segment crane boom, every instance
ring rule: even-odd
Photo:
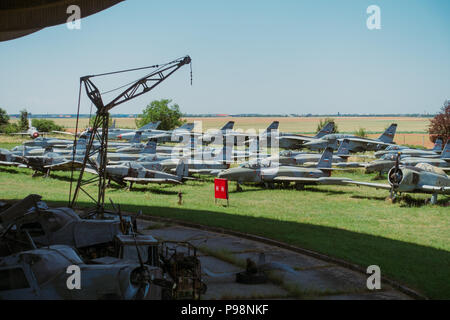
[[[86,93],[88,97],[97,109],[96,116],[86,148],[84,159],[81,167],[76,186],[72,195],[73,172],[74,168],[72,166],[72,174],[69,198],[69,207],[74,207],[80,191],[84,192],[86,195],[96,203],[96,212],[103,214],[104,210],[104,202],[107,176],[106,175],[107,153],[108,133],[109,111],[118,105],[126,102],[152,90],[184,65],[191,63],[191,59],[188,55],[165,64],[147,67],[86,76],[80,78],[80,95],[81,93],[81,86],[84,85]],[[108,103],[104,104],[101,93],[91,79],[95,77],[109,75],[124,72],[133,71],[148,68],[155,68],[156,70],[132,83],[122,92]],[[97,173],[98,177],[83,182],[83,176],[88,162]],[[98,181],[98,194],[96,199],[84,189],[84,186]],[[95,138],[99,139],[99,147],[93,149]],[[97,161],[95,163],[89,158],[98,153]],[[74,161],[77,137],[75,134],[73,159]],[[98,131],[101,127],[101,132]]]

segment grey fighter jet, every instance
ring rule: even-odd
[[[365,168],[365,172],[368,173],[378,172],[380,176],[384,173],[387,173],[395,164],[398,157],[401,165],[410,166],[414,166],[420,163],[427,163],[436,167],[440,167],[445,171],[450,171],[450,144],[448,141],[439,157],[440,158],[420,157],[411,157],[403,155],[400,150],[397,154],[389,153],[384,154],[381,158],[368,163],[358,162],[360,163],[347,163],[337,164],[338,167],[360,167]]]
[[[190,134],[194,127],[194,123],[187,123],[173,130],[163,130],[151,129],[137,130],[142,132],[142,139],[148,139],[153,138],[158,140],[158,142],[164,142],[169,141],[178,142],[179,138],[183,135]],[[133,138],[135,132],[127,132],[129,133],[119,134],[117,137],[118,139],[129,140]]]
[[[442,139],[437,139],[434,145],[434,147],[430,150],[413,149],[406,146],[402,146],[396,145],[388,146],[385,150],[381,150],[374,153],[375,158],[380,158],[386,154],[396,154],[400,153],[405,156],[416,157],[428,157],[437,158],[443,149],[443,143]]]
[[[315,184],[342,184],[342,180],[349,180],[346,178],[331,178],[330,175],[332,170],[333,152],[332,148],[326,148],[319,161],[316,168],[307,168],[291,166],[273,166],[261,163],[262,164],[252,164],[248,163],[236,168],[232,168],[225,170],[218,174],[218,178],[224,178],[232,181],[236,181],[238,185],[245,182],[250,182],[263,183],[269,187],[273,187],[274,183],[282,183],[287,186],[290,182],[295,182],[297,189],[302,189],[304,185]]]
[[[312,141],[316,139],[319,139],[333,132],[335,126],[334,122],[328,122],[314,137],[296,134],[282,133],[278,136],[279,142],[279,147],[287,149],[301,149],[303,144],[307,142]]]
[[[129,189],[131,190],[134,183],[139,184],[147,184],[151,183],[164,184],[180,184],[188,178],[189,173],[188,168],[184,162],[180,161],[176,168],[176,175],[156,170],[145,169],[143,166],[136,162],[131,162],[114,165],[106,165],[106,172],[109,179],[112,180],[121,185],[126,185],[126,181],[130,183]]]
[[[395,134],[398,125],[394,123],[389,126],[385,131],[378,139],[374,139],[362,138],[357,136],[345,134],[332,134],[326,135],[319,139],[315,139],[311,141],[304,143],[303,146],[311,150],[322,150],[333,141],[338,141],[341,143],[344,139],[348,139],[350,143],[349,146],[349,151],[354,153],[358,152],[367,151],[375,151],[381,149],[383,149],[392,144]],[[337,149],[337,146],[333,149]]]
[[[316,153],[300,153],[292,157],[282,156],[278,157],[278,162],[283,165],[298,165],[315,164],[315,166],[323,155]],[[344,140],[339,147],[336,155],[333,155],[333,163],[337,163],[346,162],[349,157],[349,150],[348,148],[349,144],[349,140],[345,139]]]
[[[394,167],[388,172],[388,180],[389,184],[382,184],[349,180],[345,181],[344,183],[390,190],[390,199],[395,200],[398,193],[423,193],[432,194],[431,203],[436,204],[438,194],[450,195],[450,178],[441,169],[426,163],[420,163],[413,167],[400,165],[398,158]]]

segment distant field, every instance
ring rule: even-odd
[[[429,148],[433,146],[426,132],[429,124],[429,118],[395,117],[389,118],[381,117],[335,117],[335,121],[340,132],[351,133],[360,128],[365,128],[367,132],[372,133],[369,137],[374,138],[378,137],[383,130],[392,123],[397,123],[398,127],[395,142],[402,144],[419,145]],[[305,118],[289,118],[251,117],[217,117],[215,118],[186,118],[187,122],[201,121],[201,130],[206,130],[216,128],[220,128],[228,121],[235,121],[235,128],[244,130],[253,129],[257,130],[266,128],[273,121],[277,120],[280,122],[279,131],[311,134],[316,131],[317,125],[322,118],[311,117]],[[117,127],[126,128],[136,128],[135,122],[135,118],[114,118]],[[71,118],[61,118],[59,119],[53,119],[56,123],[61,125],[70,131],[74,132],[75,124],[75,119]],[[88,126],[88,119],[80,119],[79,127],[83,129]],[[199,131],[199,126],[194,130]]]

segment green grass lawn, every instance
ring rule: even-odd
[[[230,183],[230,206],[214,205],[213,178],[206,178],[201,181],[190,181],[181,186],[135,186],[133,191],[127,191],[114,184],[107,190],[106,199],[111,198],[126,211],[136,212],[141,209],[144,214],[173,218],[260,235],[319,252],[363,266],[379,265],[382,273],[417,290],[430,298],[450,298],[450,220],[448,203],[449,199],[441,196],[438,205],[423,205],[424,200],[429,196],[419,194],[405,197],[400,202],[392,204],[385,201],[387,191],[354,186],[307,186],[304,191],[289,189],[266,190],[256,186],[244,186],[244,192],[235,192],[234,183]],[[0,200],[18,200],[31,193],[40,194],[49,205],[67,205],[70,173],[53,173],[51,178],[32,177],[29,169],[0,168]],[[361,180],[370,181],[375,176],[340,171],[339,175]],[[80,206],[91,206],[91,201],[82,193],[79,199]],[[183,192],[183,205],[177,205],[179,191]],[[89,185],[87,190],[96,191],[96,185]]]

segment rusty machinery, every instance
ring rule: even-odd
[[[170,241],[162,241],[159,254],[162,264],[163,271],[168,273],[173,281],[170,286],[172,288],[168,295],[171,299],[200,299],[200,296],[206,292],[207,288],[206,284],[201,279],[201,263],[197,256],[197,248],[188,242]],[[170,287],[166,283],[165,288]]]
[[[102,215],[104,212],[105,190],[107,182],[106,170],[108,141],[108,128],[109,114],[110,110],[118,105],[128,101],[150,91],[166,79],[183,66],[187,64],[191,64],[191,59],[188,55],[165,64],[125,70],[81,77],[80,80],[78,104],[76,127],[76,132],[78,132],[79,117],[82,86],[84,85],[85,90],[88,97],[97,110],[95,119],[90,132],[89,139],[86,146],[85,156],[74,189],[72,185],[75,181],[74,176],[74,167],[72,167],[71,174],[71,181],[69,195],[69,207],[74,208],[80,191],[86,194],[95,204],[95,212]],[[143,70],[152,68],[152,72],[137,80],[124,86],[117,88],[117,90],[126,87],[126,89],[108,103],[105,103],[102,98],[102,94],[92,81],[93,77],[98,77],[133,71]],[[96,171],[96,177],[84,181],[83,178],[87,163]],[[83,187],[89,184],[98,182],[98,187],[97,196],[91,194]],[[77,140],[77,135],[75,135],[74,144],[74,150],[73,154],[75,155]],[[94,142],[97,137],[99,144],[94,148]],[[90,159],[97,154],[97,162]],[[191,85],[192,83],[192,67],[191,69]]]

